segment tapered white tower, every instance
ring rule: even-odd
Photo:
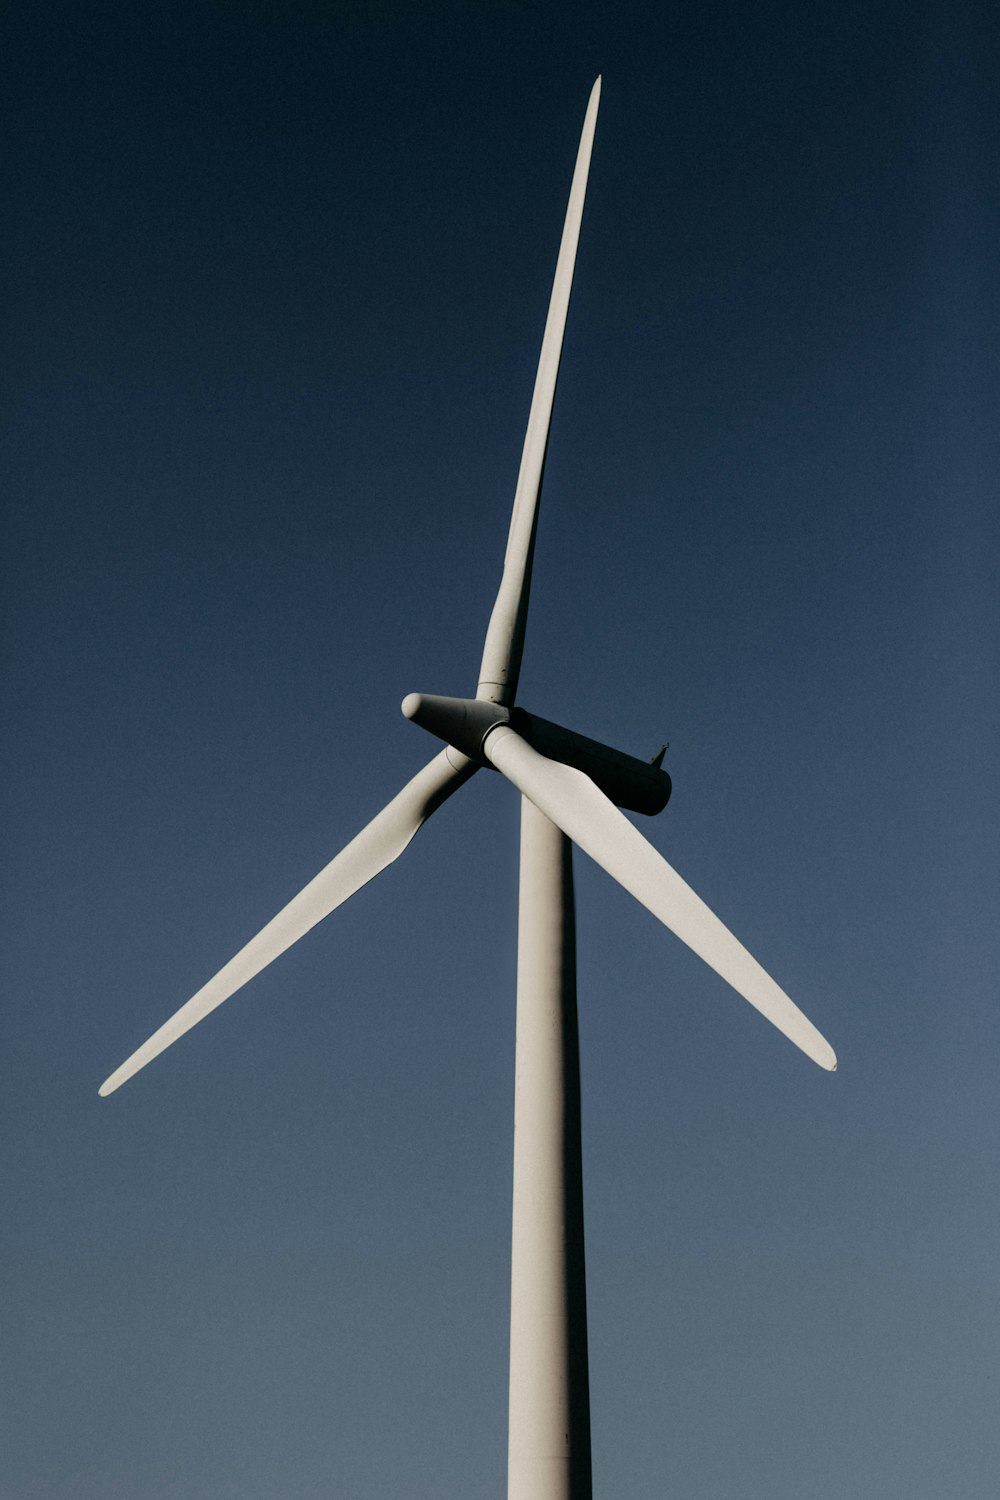
[[[591,1500],[591,1467],[579,1060],[576,996],[574,900],[571,841],[525,797],[522,806],[518,948],[508,1450],[508,1500]]]

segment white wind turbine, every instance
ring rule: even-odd
[[[399,856],[428,817],[481,767],[494,767],[522,793],[517,1010],[510,1356],[508,1500],[583,1500],[591,1495],[590,1440],[571,841],[579,846],[817,1064],[832,1072],[837,1062],[831,1046],[742,945],[618,809],[657,813],[671,793],[660,755],[648,764],[514,707],[524,639],[539,497],[600,95],[598,77],[586,113],[571,189],[518,477],[501,582],[486,635],[477,693],[474,700],[411,694],[401,704],[404,714],[444,741],[446,747],[255,937],[112,1074],[99,1090],[107,1096],[219,1005]]]

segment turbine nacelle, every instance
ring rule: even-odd
[[[491,732],[505,725],[544,757],[584,772],[617,807],[652,816],[664,810],[671,793],[671,779],[656,761],[643,761],[517,707],[511,708],[484,700],[411,693],[401,702],[404,715],[478,765],[491,765],[484,747]]]

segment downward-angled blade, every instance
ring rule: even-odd
[[[470,762],[457,770],[451,762],[460,758],[448,748],[437,755],[292,901],[108,1078],[99,1091],[102,1096],[110,1094],[262,970],[314,926],[401,855],[421,825],[477,768]]]
[[[547,318],[519,472],[501,583],[486,634],[477,697],[509,706],[514,701],[522,656],[539,498],[578,243],[601,88],[600,76],[593,86],[581,136]]]
[[[541,756],[508,727],[492,730],[484,745],[485,754],[494,765],[555,824],[817,1064],[830,1071],[836,1068],[836,1056],[826,1040],[726,927],[588,777],[581,772]]]

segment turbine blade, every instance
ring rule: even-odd
[[[490,733],[483,749],[488,759],[556,825],[818,1065],[833,1072],[837,1058],[827,1041],[708,907],[587,776],[577,770],[541,756],[510,728],[501,726]]]
[[[442,750],[351,842],[240,951],[107,1079],[98,1092],[106,1097],[255,976],[308,931],[402,854],[423,822],[476,771],[475,765],[467,761],[457,770],[452,762],[460,757],[451,749]]]
[[[585,117],[570,194],[522,454],[501,581],[485,639],[477,697],[501,704],[513,704],[519,675],[528,605],[538,505],[584,203],[601,88],[600,76],[593,87]]]

